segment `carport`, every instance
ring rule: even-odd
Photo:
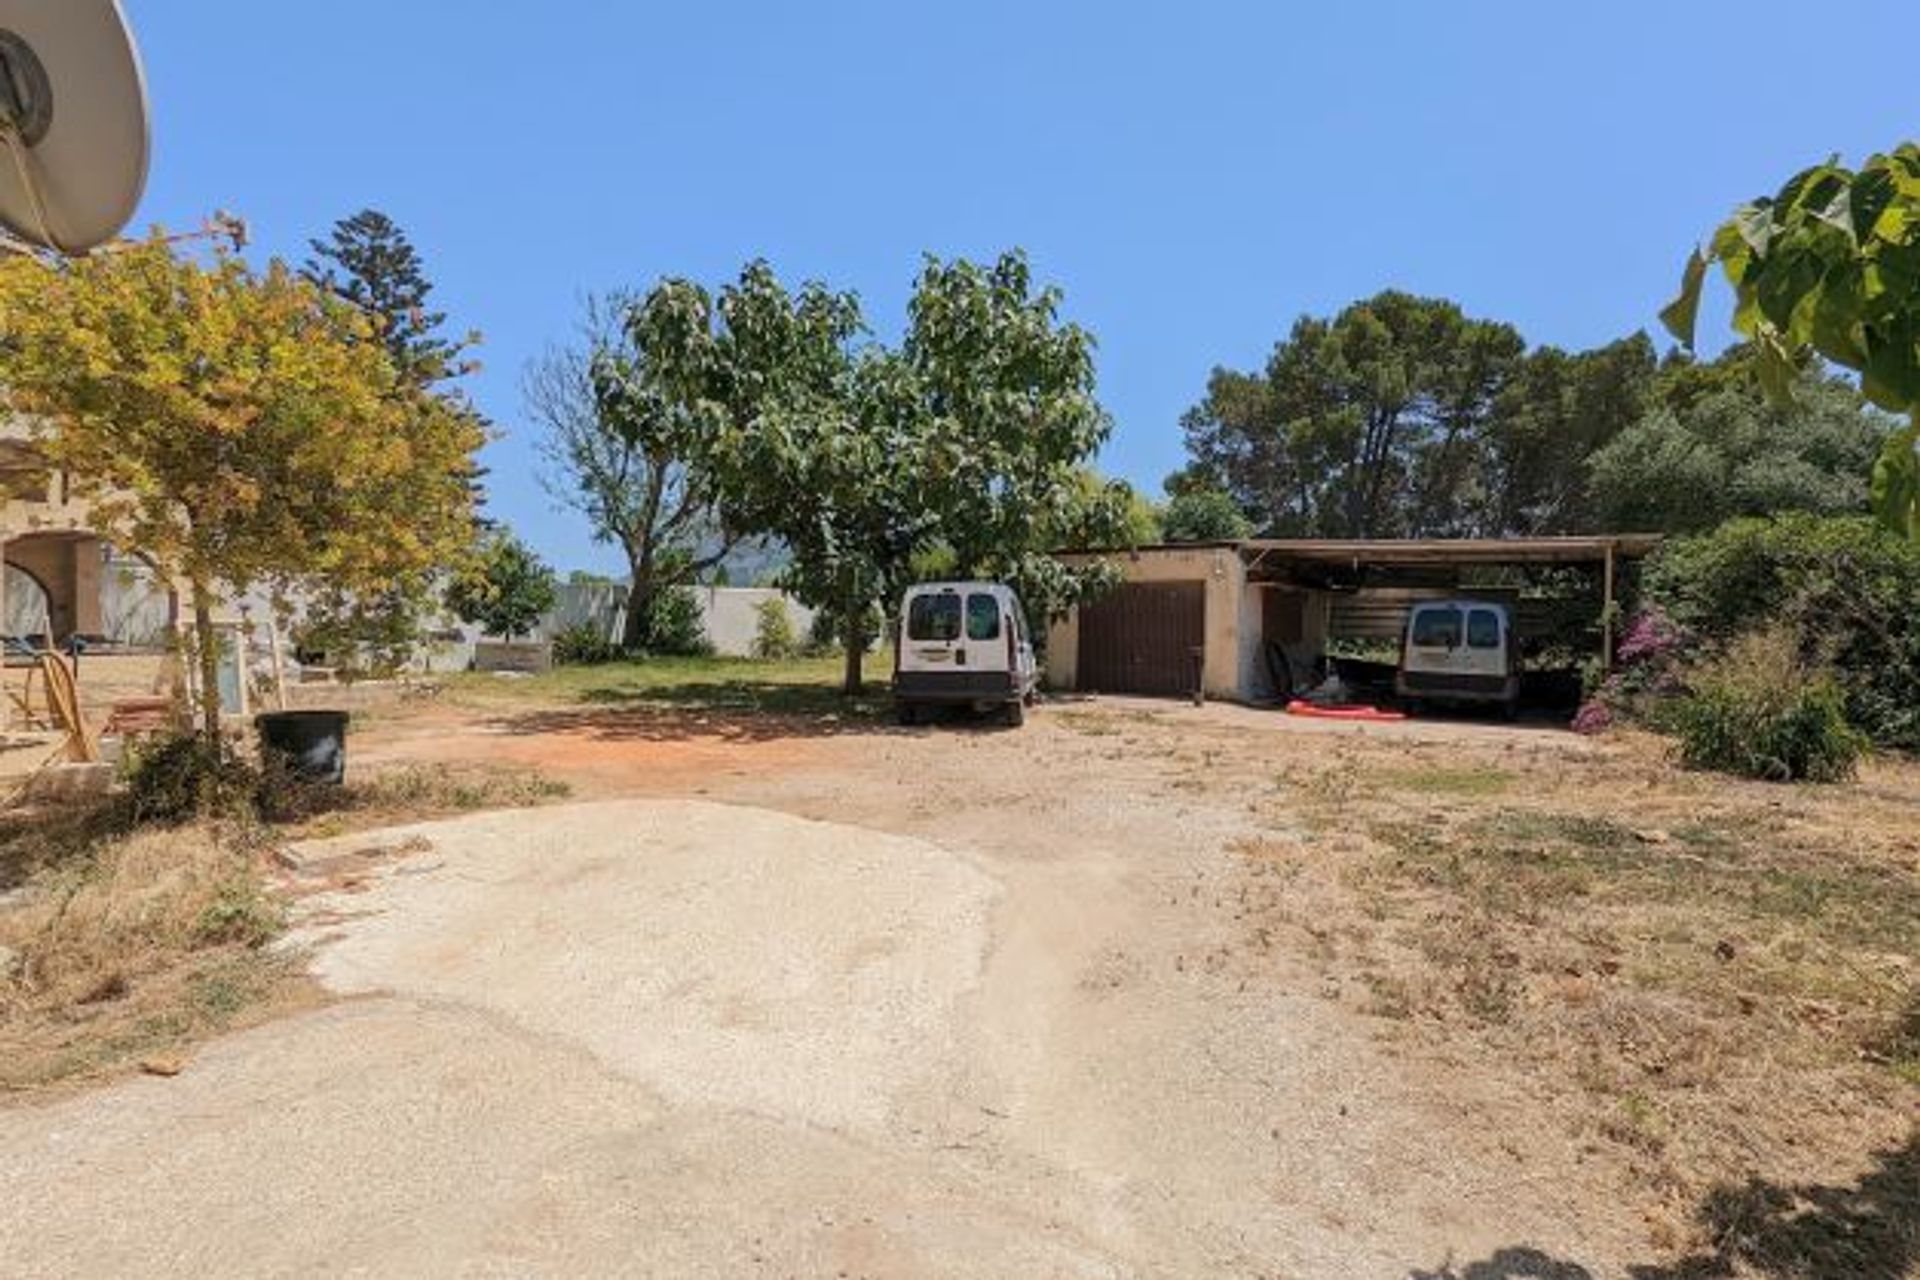
[[[1199,690],[1212,697],[1255,702],[1280,693],[1275,672],[1315,670],[1335,641],[1376,644],[1397,641],[1409,607],[1417,601],[1462,594],[1511,604],[1523,642],[1575,651],[1588,648],[1607,663],[1613,653],[1621,588],[1628,571],[1659,544],[1657,535],[1612,534],[1504,539],[1440,540],[1254,540],[1061,553],[1070,564],[1104,559],[1120,570],[1121,583],[1111,594],[1053,620],[1049,630],[1048,679],[1055,689],[1179,696]]]

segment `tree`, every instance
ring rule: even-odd
[[[931,523],[926,507],[927,436],[917,412],[910,369],[899,356],[876,346],[855,349],[863,329],[858,299],[811,282],[790,294],[765,263],[755,262],[721,294],[718,309],[723,326],[712,348],[713,388],[726,410],[726,423],[714,438],[724,506],[734,526],[777,539],[791,554],[780,580],[795,596],[836,619],[845,656],[844,693],[861,691],[863,657],[874,635],[874,620],[907,583],[914,553],[927,541]],[[702,360],[693,353],[679,367],[697,370]]]
[[[1718,262],[1735,295],[1733,325],[1754,347],[1757,373],[1772,394],[1790,399],[1796,373],[1814,353],[1861,376],[1861,391],[1877,406],[1909,416],[1908,426],[1890,436],[1873,471],[1872,498],[1876,514],[1889,529],[1920,541],[1920,145],[1905,143],[1888,154],[1871,156],[1856,172],[1833,160],[1796,173],[1774,196],[1754,200],[1738,209],[1687,262],[1679,296],[1662,313],[1662,320],[1682,343],[1692,348],[1703,287],[1709,266]]]
[[[927,257],[916,283],[902,355],[905,366],[897,400],[902,432],[919,431],[925,463],[916,487],[935,537],[953,550],[957,573],[1009,582],[1036,613],[1049,617],[1109,586],[1113,571],[1104,564],[1069,566],[1051,554],[1064,546],[1105,547],[1128,544],[1136,499],[1130,486],[1111,481],[1090,493],[1083,482],[1086,463],[1111,434],[1111,419],[1097,401],[1093,336],[1059,315],[1063,294],[1055,287],[1036,287],[1026,255],[1018,250],[1004,253],[989,266]]]
[[[461,478],[463,463],[483,441],[476,423],[402,382],[362,314],[325,296],[277,260],[259,274],[225,252],[204,263],[177,256],[158,236],[142,246],[53,266],[23,256],[0,260],[0,377],[10,409],[32,418],[39,446],[90,502],[95,527],[150,559],[189,600],[199,664],[204,733],[219,738],[218,647],[211,616],[218,593],[267,584],[283,592],[316,589],[374,595],[420,582],[457,555],[471,528],[470,496]]]
[[[1132,492],[1122,485],[1085,486],[1084,465],[1108,432],[1108,419],[1094,398],[1091,336],[1057,319],[1059,292],[1034,288],[1024,256],[1011,252],[987,267],[928,259],[917,282],[906,339],[898,350],[867,340],[858,298],[812,282],[790,292],[764,262],[752,263],[714,299],[691,282],[666,281],[627,315],[627,335],[640,359],[621,370],[602,360],[596,386],[627,399],[626,420],[697,476],[721,527],[777,541],[788,553],[781,584],[835,621],[846,652],[845,691],[857,693],[875,627],[928,556],[937,554],[958,572],[1005,578],[1046,611],[1063,607],[1111,574],[1105,567],[1068,568],[1045,553],[1064,545],[1113,545],[1124,537]]]
[[[1672,408],[1658,395],[1655,407],[1587,459],[1595,508],[1604,527],[1659,532],[1703,531],[1732,518],[1799,511],[1828,515],[1861,514],[1867,509],[1869,473],[1889,432],[1889,421],[1864,406],[1853,387],[1815,371],[1800,376],[1791,403],[1768,399],[1750,379],[1736,378],[1702,394],[1682,394]],[[1697,381],[1697,370],[1683,367],[1682,376],[1689,385]]]
[[[579,342],[550,352],[530,366],[523,386],[529,410],[546,432],[540,447],[550,469],[546,485],[557,500],[586,516],[597,540],[619,547],[628,564],[628,599],[621,647],[631,652],[654,648],[655,599],[663,592],[691,583],[725,559],[736,543],[717,518],[717,475],[707,448],[721,408],[712,397],[710,362],[689,366],[688,334],[680,328],[688,311],[710,318],[710,303],[696,285],[665,280],[643,297],[589,298]],[[710,321],[701,319],[700,342],[710,342]]]
[[[1276,347],[1262,375],[1215,370],[1204,400],[1182,419],[1193,462],[1189,480],[1227,492],[1244,510],[1261,513],[1274,531],[1297,536],[1431,536],[1469,532],[1483,521],[1481,440],[1520,361],[1524,343],[1510,326],[1469,319],[1451,302],[1389,292],[1350,306],[1330,321],[1303,316]]]
[[[300,273],[318,288],[349,303],[374,320],[376,336],[385,347],[400,380],[427,390],[456,379],[468,371],[462,355],[479,341],[474,333],[457,340],[444,336],[445,313],[429,309],[433,287],[426,274],[424,262],[402,229],[382,212],[369,208],[337,222],[326,239],[310,240],[311,255]]]
[[[1213,489],[1189,488],[1172,495],[1162,515],[1162,537],[1169,543],[1229,541],[1250,537],[1253,531],[1252,523],[1228,494]]]
[[[1481,478],[1467,531],[1486,536],[1527,535],[1597,531],[1608,527],[1608,515],[1596,509],[1588,461],[1627,427],[1644,416],[1657,385],[1657,359],[1652,343],[1643,333],[1598,348],[1574,353],[1547,346],[1530,351],[1518,365],[1493,414],[1484,422],[1479,446],[1483,451]]]
[[[466,358],[481,339],[476,332],[456,338],[446,335],[446,313],[430,308],[433,289],[422,258],[403,230],[384,213],[368,208],[336,223],[326,239],[314,239],[300,274],[314,286],[360,311],[370,322],[370,338],[384,348],[401,383],[418,396],[438,399],[446,412],[467,416],[483,434],[490,426],[457,384],[477,367]],[[418,581],[369,596],[333,589],[312,593],[304,602],[304,632],[328,646],[371,650],[385,666],[398,665],[419,641],[421,617],[433,592],[433,583]],[[457,463],[475,512],[485,503],[484,470],[470,453]]]
[[[484,633],[510,639],[529,632],[556,603],[556,577],[552,569],[510,531],[497,529],[489,533],[474,560],[449,588],[446,605],[464,621],[482,626]]]

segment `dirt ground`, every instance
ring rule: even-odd
[[[1154,1275],[1511,1277],[1908,1276],[1920,1260],[1920,1071],[1910,1075],[1897,1009],[1911,991],[1920,771],[1887,762],[1850,788],[1783,790],[1674,774],[1651,743],[1482,724],[1329,725],[1238,707],[1104,700],[1051,704],[1018,732],[955,724],[902,731],[865,719],[459,697],[364,718],[352,745],[356,772],[422,762],[525,766],[571,786],[578,803],[422,825],[393,835],[366,882],[306,901],[299,941],[341,1003],[217,1042],[175,1080],[147,1080],[0,1116],[0,1257],[35,1276],[144,1270],[839,1275]],[[307,850],[316,867],[366,850],[362,834]]]

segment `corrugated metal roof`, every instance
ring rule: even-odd
[[[1610,546],[1616,558],[1635,559],[1648,555],[1662,542],[1662,535],[1639,533],[1484,539],[1270,539],[1152,544],[1133,547],[1066,549],[1054,553],[1061,556],[1126,555],[1237,549],[1248,560],[1287,560],[1329,564],[1423,565],[1459,564],[1577,563],[1603,560]]]

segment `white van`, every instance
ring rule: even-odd
[[[987,582],[925,583],[908,589],[903,602],[895,652],[894,698],[900,723],[915,724],[924,708],[939,705],[967,705],[983,711],[998,709],[1008,724],[1019,726],[1037,688],[1037,669],[1028,623],[1019,599],[1007,585]]]
[[[1418,603],[1409,612],[1396,679],[1396,693],[1410,706],[1425,702],[1498,704],[1510,719],[1518,713],[1520,697],[1519,648],[1510,609],[1502,603],[1471,599],[1455,599]]]

